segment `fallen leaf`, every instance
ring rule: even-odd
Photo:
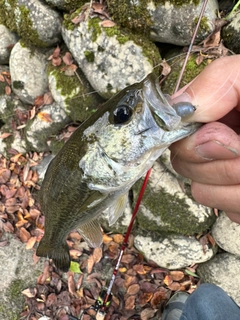
[[[39,112],[37,115],[42,121],[47,122],[52,122],[52,120],[50,114],[49,114],[45,112]]]
[[[6,95],[10,95],[11,93],[11,87],[7,85],[5,88],[5,91]]]
[[[103,234],[103,243],[110,243],[113,239],[113,238],[105,234]]]
[[[37,293],[37,289],[35,288],[29,288],[24,290],[21,292],[21,293],[29,298],[33,298],[35,297]]]
[[[21,227],[19,231],[19,235],[22,242],[26,243],[31,237],[30,233],[23,227]]]
[[[139,284],[132,284],[134,285],[130,285],[127,290],[127,294],[131,295],[135,295],[139,292],[140,288]]]
[[[70,294],[75,295],[76,291],[76,287],[74,279],[74,272],[70,271],[68,273],[68,289],[70,293]]]
[[[153,295],[153,293],[142,293],[139,295],[138,302],[140,305],[140,306],[144,306],[145,305],[152,299]]]
[[[183,279],[184,277],[184,272],[180,271],[176,271],[178,270],[174,271],[170,271],[170,273],[169,273],[173,281],[179,281]]]
[[[141,320],[147,320],[153,318],[156,312],[156,310],[154,310],[151,308],[147,308],[143,310],[142,310],[140,314]]]
[[[105,20],[101,22],[101,26],[105,28],[110,27],[116,26],[115,25],[115,23],[113,21],[109,20]]]
[[[168,300],[170,296],[171,291],[162,287],[160,287],[158,291],[155,292],[151,300],[151,304],[154,309],[158,308],[158,307],[163,300]]]
[[[5,183],[9,180],[11,175],[11,171],[8,169],[0,169],[0,184],[4,184]]]
[[[168,287],[170,290],[176,291],[180,290],[181,284],[178,282],[173,282],[169,284]]]
[[[71,53],[70,52],[66,52],[62,59],[63,59],[63,62],[67,65],[71,65],[73,63],[73,59]]]
[[[129,310],[133,310],[135,307],[135,296],[130,296],[126,299],[125,304],[125,308]]]
[[[37,238],[36,236],[32,236],[34,237],[30,237],[26,244],[26,249],[28,250],[33,248],[36,242]]]
[[[69,270],[75,273],[80,273],[81,275],[82,271],[80,270],[80,266],[78,262],[71,261],[70,268]]]
[[[94,262],[97,263],[101,260],[102,256],[102,248],[100,247],[96,247],[95,249],[94,247],[93,256]]]
[[[12,135],[12,133],[6,132],[4,134],[3,132],[0,136],[0,138],[4,139]]]
[[[91,273],[95,262],[93,255],[90,255],[87,261],[87,266],[88,274]]]
[[[124,239],[123,235],[121,234],[117,234],[113,235],[113,239],[115,243],[116,242],[118,244],[122,244]]]
[[[128,264],[132,262],[133,262],[133,261],[135,257],[134,255],[130,254],[126,254],[122,256],[121,262],[124,263]]]
[[[53,101],[53,97],[51,93],[52,92],[49,92],[45,93],[43,97],[43,101],[44,105],[48,105],[52,104],[54,100]]]
[[[43,105],[44,104],[43,95],[39,96],[37,96],[34,101],[34,105],[37,107],[39,107]]]

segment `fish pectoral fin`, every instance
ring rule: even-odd
[[[56,267],[60,270],[64,272],[68,272],[70,265],[70,256],[68,246],[66,242],[59,246],[52,246],[48,244],[50,243],[45,242],[44,236],[37,249],[36,254],[38,256],[46,257],[52,259]]]
[[[103,239],[103,235],[98,221],[97,220],[93,220],[89,222],[88,222],[77,227],[77,231],[80,233],[83,238],[88,244],[91,247],[100,247],[102,243]]]
[[[126,207],[128,199],[128,192],[119,197],[113,205],[108,208],[108,218],[109,226],[113,225],[123,213]]]

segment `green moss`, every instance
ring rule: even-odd
[[[210,25],[209,19],[206,17],[202,17],[199,28],[198,33],[206,33],[211,31],[210,27],[209,23]],[[194,30],[198,22],[199,18],[200,17],[196,17],[193,22],[193,28]]]
[[[100,24],[101,20],[102,21],[100,18],[95,17],[96,18],[89,18],[88,21],[88,30],[91,34],[92,31],[92,35],[91,37],[93,42],[95,42],[100,34],[101,34],[102,30]]]
[[[77,121],[82,122],[86,120],[96,109],[98,105],[102,100],[99,96],[93,89],[88,82],[82,72],[78,71],[77,72],[78,75],[68,76],[61,70],[64,66],[63,64],[57,67],[53,66],[50,62],[47,69],[47,74],[55,77],[56,84],[56,88],[60,93],[63,97],[67,114],[70,116],[73,121]]]
[[[171,68],[171,72],[168,76],[163,83],[162,88],[163,91],[171,95],[174,92],[179,75],[185,58],[185,55],[180,55],[182,56],[177,56],[174,58],[168,61],[168,57],[166,57],[169,64],[170,64]],[[207,59],[205,60],[199,65],[198,66],[196,62],[197,54],[191,54],[188,60],[183,76],[182,80],[180,84],[180,88],[184,86],[194,79],[208,64],[209,63]]]
[[[224,41],[224,45],[229,49],[233,51],[235,54],[239,54],[240,52],[239,42],[240,40],[239,30],[236,30],[230,23],[227,27],[223,28],[222,32],[222,36]]]
[[[94,61],[95,55],[94,57],[94,52],[90,51],[84,51],[84,54],[88,62],[93,63]]]
[[[24,82],[20,81],[13,81],[12,86],[13,84],[13,88],[17,90],[21,90],[24,89]]]
[[[4,24],[7,27],[12,31],[17,33],[18,35],[22,37],[22,41],[27,45],[33,45],[43,47],[47,47],[46,43],[40,39],[38,33],[33,27],[33,23],[30,17],[30,10],[23,5],[19,6],[16,0],[0,0],[0,23]]]
[[[150,219],[144,215],[140,208],[137,218],[138,228],[144,231],[147,229],[151,234],[152,237],[152,232],[155,233],[156,237],[171,232],[186,235],[192,235],[192,234],[207,230],[215,221],[215,217],[209,217],[206,222],[200,223],[197,218],[190,214],[189,211],[190,207],[189,206],[184,199],[180,198],[176,195],[171,195],[162,188],[157,192],[154,191],[150,185],[148,185],[143,199],[143,204],[156,218],[164,222],[165,225],[167,225],[167,233],[166,231],[166,227],[158,225],[154,219]],[[137,182],[134,188],[135,196],[139,193],[142,182]]]
[[[138,4],[134,4],[134,1],[128,0],[122,0],[120,6],[118,0],[107,0],[108,11],[112,19],[117,22],[119,26],[137,31],[138,33],[140,29],[144,33],[148,33],[152,24],[151,16],[147,8],[147,2],[149,1],[143,0],[138,0]]]

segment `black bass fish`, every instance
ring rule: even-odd
[[[70,258],[66,238],[69,232],[76,228],[89,245],[93,247],[101,246],[102,240],[102,233],[98,221],[99,215],[108,208],[109,225],[113,224],[121,215],[125,208],[128,196],[128,191],[137,180],[142,177],[155,161],[170,144],[191,134],[197,129],[199,125],[183,122],[194,112],[195,107],[190,104],[184,103],[172,107],[161,91],[157,81],[151,73],[141,82],[127,87],[108,101],[76,130],[50,164],[47,170],[40,192],[40,202],[41,208],[45,215],[45,233],[37,249],[36,255],[52,258],[57,268],[67,272],[70,265]]]

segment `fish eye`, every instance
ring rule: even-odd
[[[114,110],[113,115],[113,119],[115,124],[123,124],[127,122],[131,119],[133,112],[133,110],[127,105],[120,105]]]

